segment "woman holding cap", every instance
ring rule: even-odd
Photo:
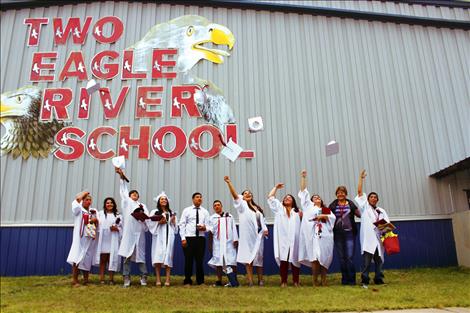
[[[245,264],[249,286],[253,286],[253,267],[257,267],[258,281],[258,286],[264,286],[263,273],[263,255],[264,245],[263,238],[268,236],[268,229],[266,225],[263,210],[254,202],[252,193],[246,189],[240,196],[236,191],[229,177],[225,175],[224,180],[227,184],[234,201],[234,206],[237,210],[239,215],[239,245],[238,249],[237,262]]]
[[[165,286],[170,286],[170,275],[173,264],[174,246],[175,234],[177,231],[176,213],[171,210],[169,203],[170,201],[166,194],[162,191],[154,200],[156,203],[156,208],[150,212],[150,219],[146,221],[150,232],[152,235],[152,242],[151,249],[152,265],[154,266],[156,277],[156,286],[161,286],[161,280],[160,273],[162,266],[165,267],[166,278],[165,282]]]
[[[122,234],[122,228],[121,217],[117,210],[117,205],[113,197],[107,197],[104,201],[103,210],[98,212],[98,218],[100,222],[98,229],[97,227],[98,237],[97,250],[95,254],[93,265],[98,266],[101,285],[105,283],[104,276],[106,265],[108,265],[109,279],[109,284],[114,284],[114,272],[119,271],[120,263],[120,258],[118,254],[119,247]]]
[[[319,273],[321,276],[321,286],[327,286],[326,274],[333,258],[333,248],[334,244],[333,237],[333,229],[336,217],[329,208],[324,207],[323,202],[320,196],[315,194],[311,198],[309,192],[306,187],[307,185],[306,178],[307,174],[304,169],[301,173],[301,179],[299,196],[301,200],[301,204],[303,212],[303,217],[300,230],[299,259],[300,263],[304,265],[312,268],[313,284],[316,286],[320,285],[318,279]]]
[[[286,287],[288,278],[288,269],[291,268],[292,272],[294,286],[299,287],[299,282],[300,264],[298,261],[300,225],[300,213],[293,195],[288,194],[283,197],[282,202],[275,197],[277,190],[283,188],[285,184],[277,183],[268,195],[268,204],[275,216],[273,245],[274,243],[274,254],[276,262],[280,268],[281,283],[281,287]]]

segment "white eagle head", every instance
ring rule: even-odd
[[[134,63],[139,62],[148,62],[152,49],[157,48],[178,48],[177,72],[187,72],[198,62],[203,59],[218,64],[225,62],[223,56],[230,56],[229,52],[219,49],[214,48],[213,46],[227,46],[230,51],[233,47],[235,42],[234,36],[230,30],[224,26],[218,24],[212,23],[204,17],[193,15],[188,15],[176,18],[165,23],[158,24],[151,28],[147,34],[139,41],[130,47],[136,51],[136,55],[141,55],[141,58],[137,57]]]

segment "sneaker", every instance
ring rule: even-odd
[[[140,279],[140,282],[141,286],[147,286],[147,277],[144,275],[142,275]]]
[[[368,285],[363,283],[362,286],[363,289],[368,289]]]
[[[129,276],[125,275],[127,276],[124,276],[124,282],[123,287],[126,288],[130,286],[131,285],[131,281]]]
[[[229,283],[228,283],[223,286],[225,287],[231,287],[233,286]]]

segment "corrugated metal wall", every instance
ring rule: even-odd
[[[60,51],[56,68],[61,69],[70,50],[83,50],[87,65],[96,52],[108,49],[121,51],[142,37],[152,25],[186,14],[197,14],[228,27],[235,35],[236,43],[232,54],[225,63],[217,66],[204,61],[195,67],[197,76],[211,80],[224,90],[226,98],[233,109],[240,129],[239,142],[243,147],[257,151],[254,160],[240,160],[232,164],[222,156],[209,160],[199,160],[188,151],[181,158],[166,162],[152,154],[149,161],[137,159],[137,150],[133,149],[127,171],[132,180],[132,187],[139,189],[144,202],[153,207],[151,199],[163,189],[169,194],[174,208],[180,209],[191,203],[190,196],[196,190],[204,193],[206,208],[217,197],[229,208],[229,195],[222,178],[229,173],[239,191],[247,186],[253,190],[257,202],[265,204],[264,197],[276,181],[286,182],[286,191],[297,194],[299,171],[305,167],[309,173],[309,189],[319,193],[328,201],[333,199],[336,186],[344,183],[354,195],[359,170],[364,166],[369,172],[366,189],[380,192],[382,205],[393,217],[411,218],[445,214],[453,209],[446,203],[441,203],[439,182],[428,175],[470,156],[470,70],[470,32],[466,31],[304,15],[233,9],[221,9],[120,2],[101,2],[97,3],[5,11],[1,13],[1,92],[13,90],[27,84],[32,53],[36,51]],[[20,160],[2,156],[1,171],[2,223],[71,223],[70,202],[79,190],[87,188],[95,195],[95,203],[99,208],[105,196],[118,196],[118,184],[110,161],[99,162],[86,155],[76,162],[65,162],[53,158]],[[40,47],[26,47],[27,28],[22,24],[25,17],[78,17],[93,16],[94,20],[107,15],[116,15],[124,21],[125,33],[115,45],[99,45],[90,36],[84,46],[72,45],[53,47],[52,25],[44,27]],[[106,121],[98,106],[88,122],[74,119],[73,123],[88,132],[100,125],[118,126],[128,124],[137,132],[138,125],[152,125],[152,132],[162,125],[171,124],[181,126],[187,133],[203,121],[192,118],[170,119],[168,115],[170,104],[166,95],[163,100],[164,119],[133,119],[137,85],[153,83],[149,80],[128,82],[131,88],[119,119]],[[250,134],[246,131],[248,117],[263,115],[266,130],[262,133]],[[331,140],[340,142],[340,155],[325,158],[324,145]],[[83,85],[70,78],[64,82],[40,83],[40,87],[63,86],[76,90]],[[122,84],[119,78],[107,82],[114,100]],[[469,10],[449,9],[462,19],[469,19]],[[116,147],[116,141],[103,141],[104,147]],[[163,82],[168,91],[172,82]]]
[[[397,14],[420,17],[439,18],[455,20],[459,20],[470,21],[470,14],[468,9],[459,7],[440,6],[416,4],[390,1],[363,1],[359,0],[351,1],[328,1],[306,0],[258,0],[255,2],[289,5],[313,7],[336,8],[334,9],[355,10],[365,12]]]

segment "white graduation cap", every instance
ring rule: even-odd
[[[228,142],[222,150],[221,153],[223,155],[230,160],[230,161],[235,162],[235,161],[243,150],[243,148],[236,143],[232,141],[231,137]]]
[[[253,132],[251,133],[262,131],[264,127],[263,125],[263,121],[261,116],[256,116],[258,117],[249,118],[248,120],[248,124],[249,132]]]
[[[114,157],[112,160],[112,164],[116,167],[121,169],[125,169],[125,157],[123,156],[117,156],[119,157]]]
[[[90,95],[94,92],[100,89],[100,84],[98,83],[93,79],[92,79],[88,81],[86,86],[86,90],[88,94],[89,95]]]
[[[328,157],[339,153],[339,143],[335,142],[337,141],[332,140],[327,144],[325,148],[326,152],[326,156]]]
[[[153,201],[158,204],[159,201],[161,197],[166,197],[166,198],[169,204],[170,200],[164,191],[163,190],[160,194],[153,198]]]

